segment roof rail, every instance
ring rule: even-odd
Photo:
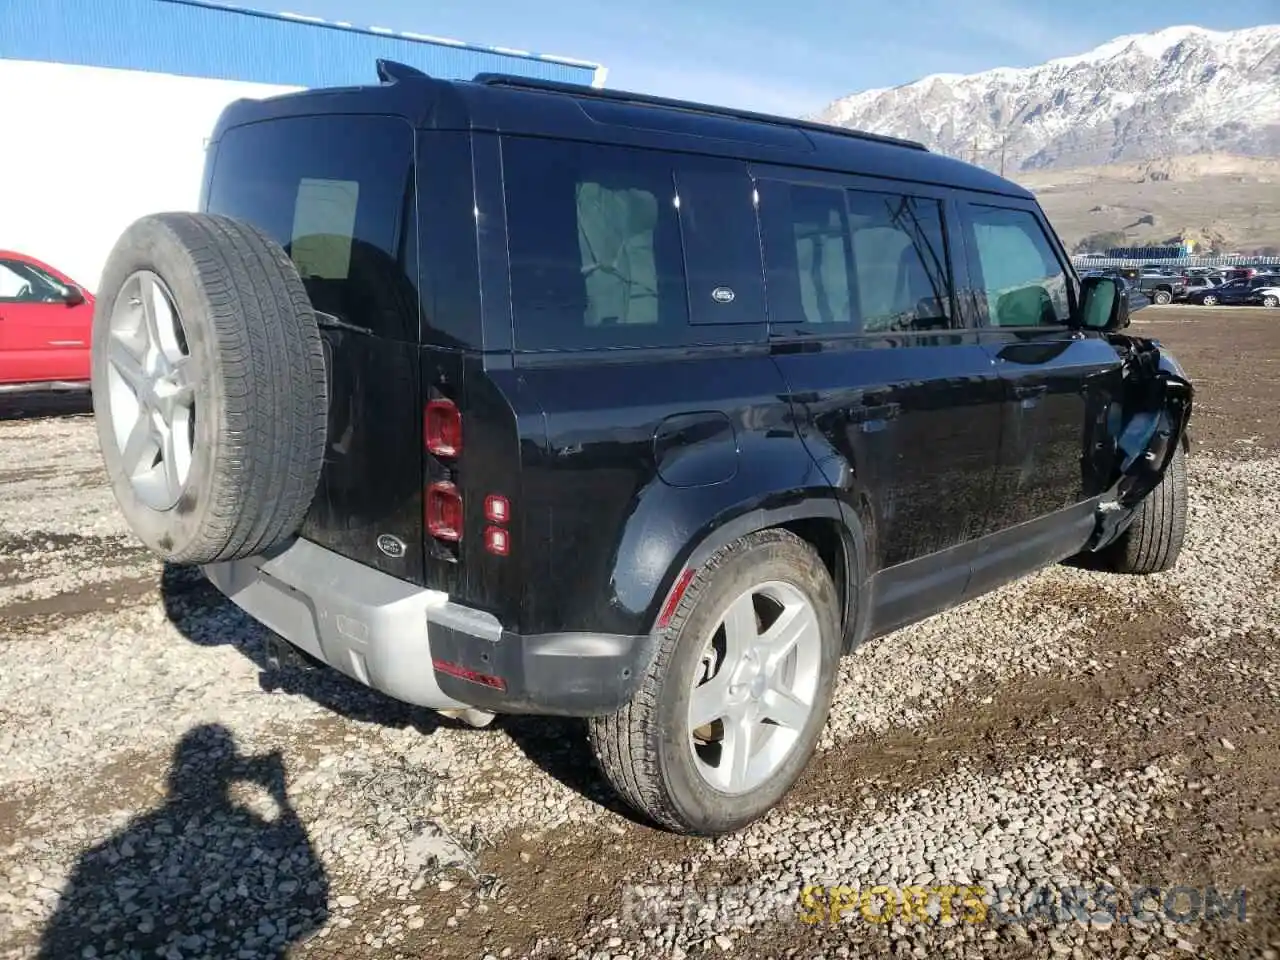
[[[921,142],[815,122],[658,96],[611,89],[598,88],[580,84],[483,71],[473,77],[473,82],[489,85],[560,93],[587,98],[656,106],[759,123],[766,123],[884,143],[927,152],[928,148]]]
[[[376,63],[377,75],[380,82],[385,83],[392,83],[407,80],[427,80],[431,79],[429,75],[415,67],[395,61],[386,59],[378,59]]]

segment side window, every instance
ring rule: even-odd
[[[512,137],[504,140],[503,151],[512,300],[516,349],[533,350],[684,345],[713,337],[703,325],[764,321],[761,267],[750,181],[743,168],[705,163],[662,152],[581,143]]]
[[[848,192],[859,315],[865,332],[911,331],[943,329],[953,326],[950,277],[939,201],[894,194],[852,190]]]
[[[55,302],[61,299],[62,285],[41,270],[21,261],[7,261],[0,261],[0,301],[15,303],[40,303]]]
[[[758,182],[770,319],[773,323],[850,324],[854,323],[852,279],[852,246],[844,193],[841,189],[762,180]]]
[[[406,122],[382,116],[320,116],[279,119],[229,129],[218,146],[208,198],[209,211],[247,219],[281,244],[297,266],[315,309],[383,337],[417,342],[420,324],[416,258],[412,255],[414,138]]]
[[[1021,327],[1063,324],[1070,318],[1070,301],[1067,277],[1035,216],[1026,210],[976,205],[969,205],[969,225],[977,274],[975,285],[986,297],[988,322],[994,327]]]

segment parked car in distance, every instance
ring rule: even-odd
[[[209,144],[201,212],[144,216],[120,237],[104,270],[93,340],[94,411],[107,476],[133,534],[168,562],[200,565],[212,584],[281,637],[273,649],[303,654],[385,694],[482,725],[499,713],[586,716],[589,743],[608,783],[654,823],[699,835],[731,832],[771,810],[795,783],[820,741],[843,656],[863,643],[1066,558],[1088,553],[1117,572],[1150,574],[1175,564],[1186,528],[1186,431],[1193,389],[1175,359],[1154,340],[1128,334],[1128,288],[1102,276],[1080,279],[1034,195],[1013,182],[910,141],[688,102],[505,75],[446,82],[384,61],[378,85],[234,102],[223,111]]]
[[[1187,287],[1185,279],[1181,275],[1160,271],[1143,270],[1135,282],[1152,303],[1160,305],[1166,305],[1185,295]]]
[[[1187,301],[1193,293],[1201,292],[1212,289],[1220,285],[1220,281],[1207,274],[1189,274],[1186,279],[1184,292],[1175,299],[1181,302]]]
[[[1262,305],[1264,300],[1263,289],[1275,287],[1280,281],[1280,277],[1273,275],[1254,275],[1247,278],[1229,280],[1215,287],[1198,291],[1188,296],[1188,302],[1205,306],[1224,305]]]
[[[0,250],[0,391],[8,392],[21,390],[87,386],[90,380],[90,335],[94,306],[94,296],[53,266],[26,254]]]
[[[1270,308],[1280,307],[1280,276],[1273,276],[1259,278],[1263,285],[1254,288],[1252,303]]]

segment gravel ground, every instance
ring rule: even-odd
[[[1203,389],[1195,423],[1190,540],[1176,570],[1154,578],[1126,578],[1059,566],[866,646],[845,661],[820,755],[782,807],[740,834],[710,842],[678,838],[638,824],[610,796],[584,755],[579,723],[515,718],[475,731],[380,697],[330,673],[265,673],[264,631],[188,570],[164,569],[131,541],[100,475],[91,418],[42,409],[0,421],[0,957],[442,957],[919,956],[1280,956],[1280,430],[1272,418],[1280,403],[1280,325],[1245,311],[1151,310],[1139,330],[1169,341]],[[1098,903],[1114,888],[1118,912],[1139,912],[1139,889],[1248,889],[1246,916],[1106,922]],[[1053,914],[1066,901],[1088,917]]]

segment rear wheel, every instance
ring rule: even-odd
[[[676,831],[709,835],[733,831],[763,815],[780,801],[798,778],[812,754],[828,714],[840,648],[839,609],[835,587],[821,559],[807,543],[787,531],[774,529],[751,534],[720,550],[694,577],[669,625],[659,633],[657,654],[632,701],[616,714],[589,722],[591,742],[605,776],[626,800],[657,823]]]
[[[1280,305],[1280,297],[1273,295],[1267,295],[1263,297],[1262,302],[1263,306],[1270,308],[1274,308]]]
[[[1156,290],[1153,296],[1154,303],[1161,305],[1166,305],[1170,303],[1172,299],[1172,295],[1170,291],[1164,290]]]
[[[1173,567],[1179,555],[1184,539],[1187,521],[1188,489],[1184,448],[1179,446],[1160,483],[1144,500],[1130,525],[1121,536],[1104,550],[1103,555],[1109,566],[1116,572],[1130,574],[1149,574],[1167,571]]]
[[[1213,306],[1217,304],[1218,300],[1217,296],[1210,294],[1206,294],[1201,299],[1202,305],[1209,306]]]

